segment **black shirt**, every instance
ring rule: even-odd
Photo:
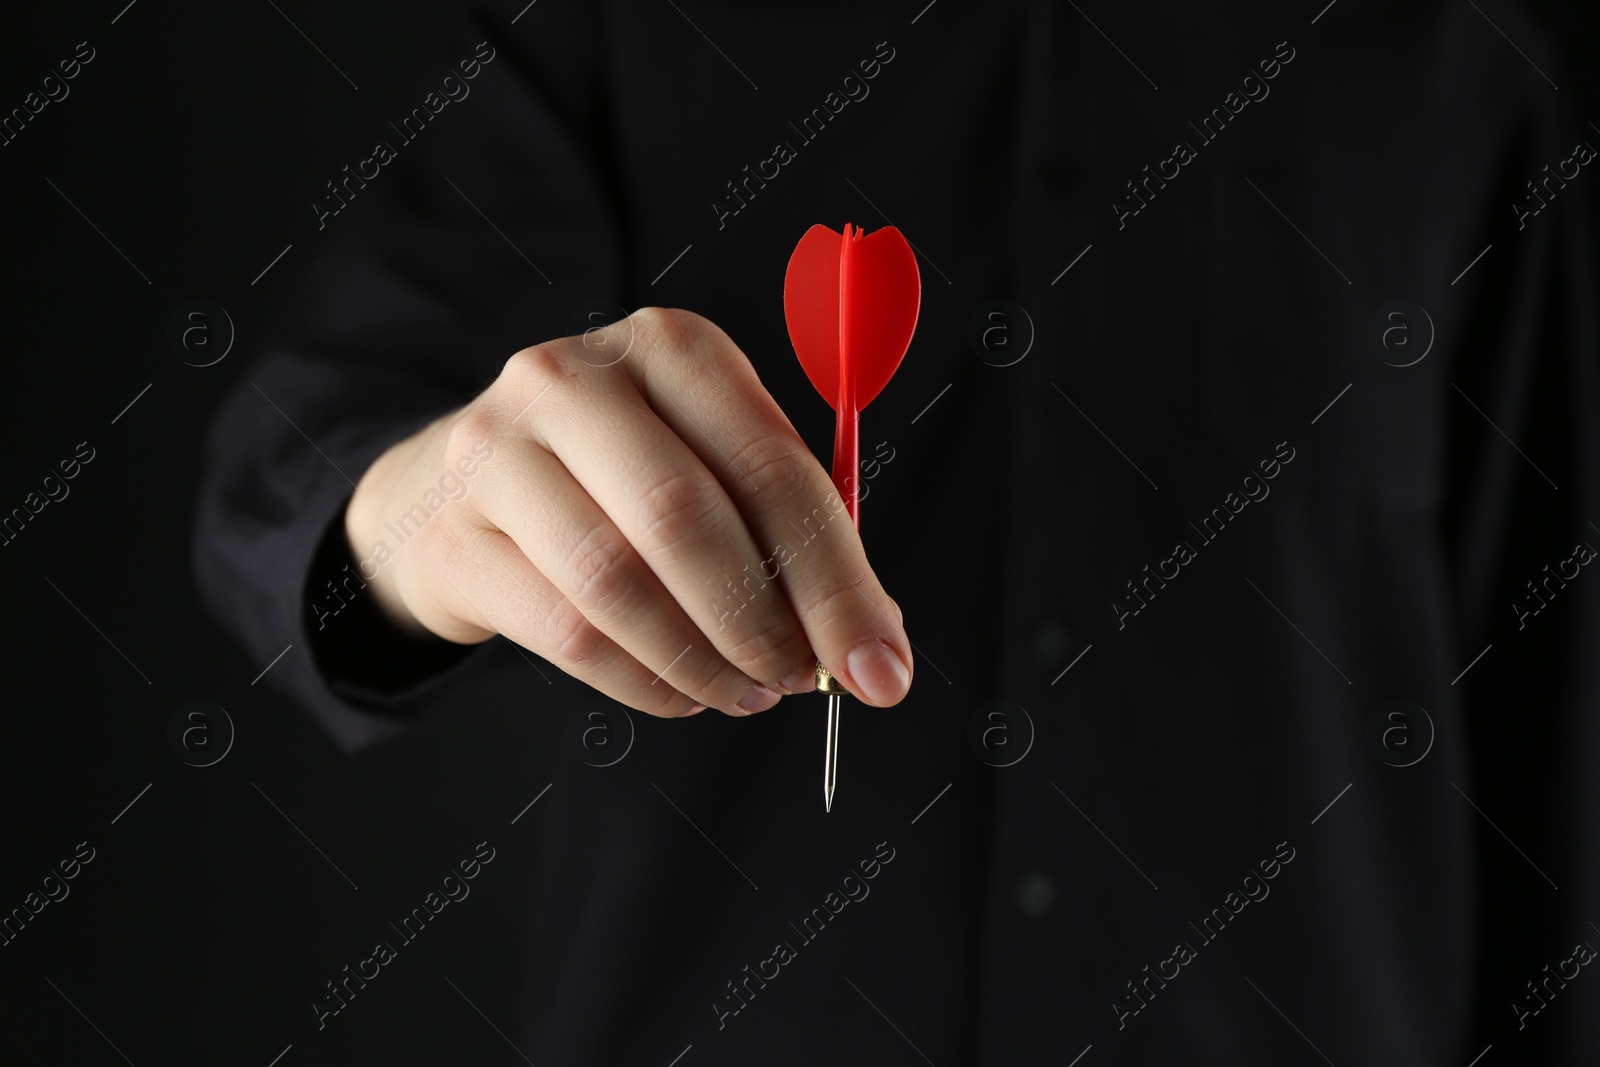
[[[579,331],[593,302],[688,306],[726,329],[821,457],[832,425],[786,342],[780,295],[786,255],[811,223],[899,226],[920,252],[922,322],[900,373],[863,417],[863,455],[890,455],[867,484],[862,537],[919,650],[916,685],[896,710],[847,707],[836,810],[821,810],[821,699],[795,698],[751,720],[627,718],[635,735],[625,759],[603,769],[569,758],[536,815],[547,830],[518,1047],[539,1064],[710,1063],[1209,1063],[1466,1064],[1493,1042],[1493,1062],[1595,1062],[1600,1030],[1582,971],[1596,932],[1598,579],[1586,565],[1600,539],[1595,273],[1583,183],[1599,134],[1564,113],[1546,76],[1521,54],[1541,33],[1498,5],[1492,25],[1468,4],[1342,2],[1320,13],[1259,2],[1094,11],[1044,2],[742,5],[544,4],[490,21],[442,51],[464,89],[398,123],[314,206],[324,248],[251,382],[218,416],[202,505],[198,564],[210,602],[263,661],[295,644],[273,675],[349,749],[397,733],[505,642],[470,652],[388,634],[363,599],[319,630],[325,584],[348,563],[337,528],[351,483],[386,446],[482,389],[517,348]],[[502,699],[568,720],[607,705],[548,665]]]

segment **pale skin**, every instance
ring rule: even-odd
[[[818,658],[862,702],[883,708],[898,703],[910,688],[912,656],[900,609],[879,584],[832,481],[761,384],[747,357],[720,328],[691,312],[647,307],[603,330],[537,345],[513,354],[496,380],[474,400],[391,447],[363,475],[346,511],[345,534],[355,559],[368,558],[387,521],[404,512],[469,456],[476,466],[465,495],[434,514],[417,537],[365,580],[384,613],[398,625],[469,645],[501,634],[632,709],[675,718],[711,707],[735,716],[770,709],[783,695],[813,691]]]

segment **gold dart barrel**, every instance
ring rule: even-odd
[[[819,661],[816,665],[816,691],[832,695],[841,695],[847,692],[840,682],[832,676],[831,672]]]

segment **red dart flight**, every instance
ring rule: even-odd
[[[895,227],[886,227],[870,234],[847,223],[842,236],[822,225],[811,226],[790,257],[785,279],[785,314],[791,342],[812,384],[836,412],[837,422],[832,477],[858,528],[859,413],[876,398],[900,365],[914,333],[920,306],[920,277],[913,249]]]

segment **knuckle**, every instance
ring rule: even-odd
[[[459,573],[471,567],[470,558],[476,554],[469,531],[446,530],[444,522],[427,522],[412,536],[419,546],[419,554],[429,570],[447,575]],[[410,511],[400,517],[401,522],[406,522],[418,512],[425,511],[414,504]]]
[[[512,393],[511,400],[520,407],[528,402],[541,390],[552,384],[572,376],[575,372],[564,355],[560,345],[552,343],[542,343],[522,349],[512,355],[503,366],[499,380],[505,383]]]
[[[556,662],[566,668],[570,667],[579,668],[596,662],[609,645],[609,639],[585,617],[573,603],[564,599],[559,602],[544,623],[544,635],[551,648]]]
[[[861,553],[859,535],[841,498],[833,491],[830,483],[827,494],[819,499],[809,495],[796,497],[794,502],[799,507],[791,511],[786,508],[783,517],[787,528],[795,531],[797,538],[795,554],[802,552],[815,540],[820,541],[826,552],[845,562],[859,558]],[[838,580],[848,576],[831,569],[819,577],[820,581]]]
[[[427,574],[442,576],[446,581],[424,581],[416,594],[419,598],[416,608],[422,608],[432,616],[494,629],[487,619],[454,585],[449,578],[483,567],[491,554],[489,542],[493,532],[471,523],[452,522],[442,515],[423,526],[413,537],[417,545],[418,557],[416,561]]]
[[[655,306],[648,306],[636,310],[628,318],[636,334],[644,339],[653,347],[681,342],[686,332],[686,325],[682,316],[686,314],[677,310]]]
[[[841,586],[835,585],[805,607],[804,614],[815,627],[832,629],[842,624],[849,624],[860,612],[859,598],[855,590],[847,585]]]
[[[810,624],[824,629],[857,632],[864,636],[885,636],[886,621],[903,632],[898,616],[900,609],[884,596],[885,608],[874,610],[877,606],[860,587],[866,583],[861,579],[833,585],[825,590],[804,609],[803,614]]]
[[[742,400],[758,401],[761,388],[751,363],[734,341],[714,322],[691,311],[676,308],[646,307],[634,312],[628,319],[642,366],[647,367],[652,363],[670,365],[670,379],[678,389],[690,391],[736,384]],[[640,381],[647,390],[651,388],[648,372]],[[776,406],[769,396],[766,402]]]
[[[653,335],[680,338],[697,332],[708,320],[692,312],[683,309],[647,306],[637,310],[630,316],[639,328]]]
[[[711,320],[686,309],[649,306],[636,311],[628,317],[636,335],[645,342],[645,348],[678,353],[692,352],[707,358],[695,362],[685,369],[694,374],[707,369],[700,364],[712,364],[725,346],[727,336]]]
[[[571,553],[567,562],[567,572],[572,583],[573,599],[602,615],[620,614],[625,611],[639,588],[639,564],[632,546],[618,534],[603,525],[595,528]]]
[[[496,425],[491,415],[478,405],[471,405],[457,416],[450,424],[445,437],[445,460],[447,469],[453,469],[457,463],[475,457],[481,457],[487,449],[492,449],[499,435]]]
[[[488,539],[492,536],[492,531],[472,523],[453,522],[442,515],[437,521],[432,521],[422,527],[417,538],[423,556],[432,571],[445,575],[458,574],[478,568],[483,565],[489,553]]]
[[[652,305],[638,308],[628,316],[641,328],[652,329],[662,327],[673,313],[673,309]]]
[[[655,686],[646,686],[643,694],[633,706],[641,712],[663,718],[675,718],[684,715],[693,704],[684,694],[673,687],[664,685],[658,682]]]
[[[720,500],[706,479],[685,471],[673,471],[655,482],[640,498],[637,509],[642,539],[669,550],[695,538],[715,534],[718,522]]]
[[[788,673],[788,669],[801,656],[797,648],[797,639],[802,633],[793,619],[778,618],[746,633],[736,635],[727,649],[727,660],[741,667],[752,677],[778,679]]]
[[[864,618],[881,634],[887,626],[904,634],[904,616],[900,605],[885,592],[874,576],[869,572],[865,578],[858,578],[855,582],[855,595]]]
[[[815,467],[815,473],[821,475],[821,469],[799,441],[774,433],[756,437],[737,449],[730,457],[731,465],[757,486],[757,493],[772,492],[786,488],[793,489],[813,482],[810,468]]]
[[[694,697],[698,701],[712,707],[726,702],[721,695],[732,689],[739,688],[733,681],[737,673],[713,651],[710,655],[687,657],[671,669],[675,679],[667,679],[677,691]]]

